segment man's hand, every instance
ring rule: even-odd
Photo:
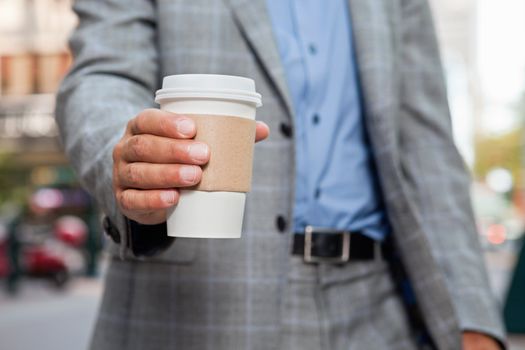
[[[488,336],[481,333],[474,332],[470,332],[466,331],[468,332],[463,332],[462,338],[463,346],[463,350],[501,350],[500,345],[492,338]]]
[[[113,150],[113,190],[122,213],[129,218],[143,224],[157,224],[166,220],[166,209],[177,204],[179,197],[178,188],[193,186],[201,180],[202,172],[201,166],[207,163],[211,152],[206,144],[192,140],[196,133],[196,125],[190,118],[156,109],[146,109],[129,121],[124,135]],[[256,142],[266,139],[270,133],[267,125],[261,122],[257,122],[256,133]]]

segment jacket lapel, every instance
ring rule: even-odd
[[[402,121],[398,120],[399,103],[397,78],[399,79],[395,69],[395,24],[391,22],[393,17],[390,0],[348,0],[352,22],[358,68],[363,96],[366,123],[375,157],[390,220],[394,230],[394,239],[413,286],[427,326],[438,348],[443,349],[455,348],[459,336],[457,323],[451,297],[443,279],[443,273],[438,266],[432,253],[430,244],[424,230],[418,210],[410,199],[410,191],[403,179],[401,155],[397,133]]]
[[[393,45],[391,25],[389,21],[388,11],[382,1],[349,0],[349,7],[352,25],[354,44],[359,76],[363,95],[367,127],[374,143],[374,152],[379,153],[388,152],[392,156],[396,156],[398,143],[396,139],[396,118],[395,114],[397,98],[394,80]]]
[[[272,27],[268,13],[265,0],[225,0],[230,6],[238,24],[253,50],[261,62],[263,67],[276,88],[285,105],[290,116],[293,110],[291,100],[279,54],[273,34]]]

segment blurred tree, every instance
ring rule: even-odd
[[[484,179],[490,170],[497,168],[505,168],[511,172],[514,180],[515,188],[524,188],[522,157],[522,152],[524,148],[524,137],[525,129],[523,125],[508,133],[492,137],[481,137],[476,140],[476,155],[474,167],[474,173],[477,179]]]
[[[514,192],[517,193],[525,190],[525,174],[524,170],[525,164],[525,89],[522,96],[515,105],[515,109],[519,120],[518,127],[507,133],[495,136],[478,136],[475,145],[476,152],[474,168],[474,174],[477,179],[484,180],[490,170],[497,168],[504,168],[510,171],[512,175],[514,184]]]
[[[0,153],[0,208],[3,204],[10,203],[21,205],[25,203],[30,190],[27,185],[29,177],[29,171],[17,165],[13,154]]]

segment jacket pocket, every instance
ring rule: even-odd
[[[168,249],[152,257],[146,258],[141,258],[141,260],[152,262],[164,262],[168,263],[189,264],[193,263],[197,257],[197,253],[199,244],[198,239],[184,238],[177,238],[171,245]]]

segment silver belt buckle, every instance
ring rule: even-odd
[[[341,235],[343,235],[343,241],[342,250],[340,256],[327,258],[326,257],[312,256],[312,247],[313,245],[312,238],[314,231],[317,233],[330,232],[334,232],[331,229],[315,228],[312,226],[306,226],[305,231],[305,238],[304,251],[303,258],[306,263],[317,263],[321,262],[334,263],[345,263],[349,261],[350,241],[350,232],[342,232]]]

